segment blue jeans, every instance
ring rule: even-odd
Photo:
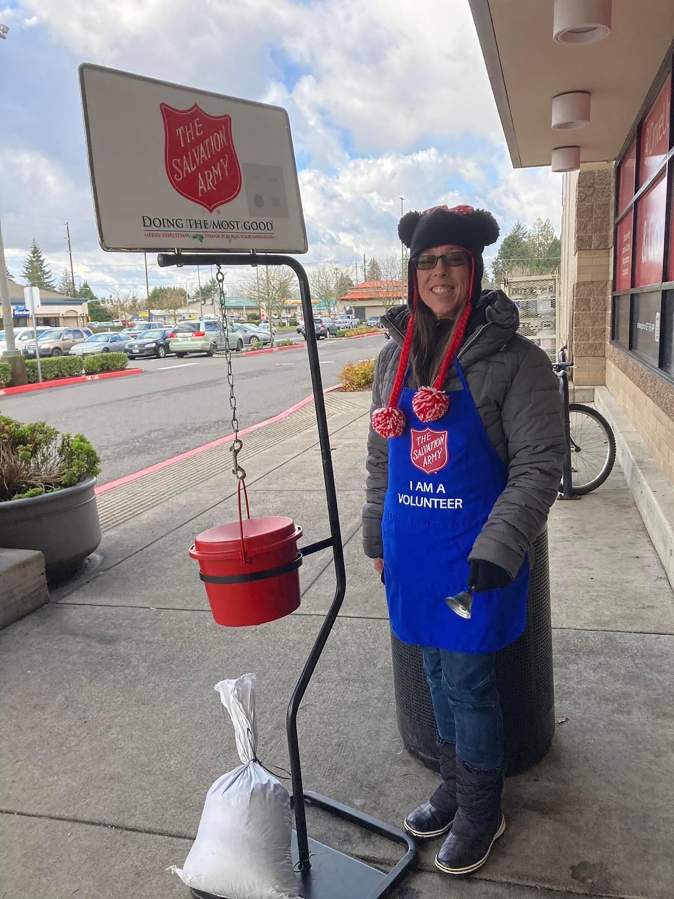
[[[422,647],[424,670],[429,687],[436,720],[438,735],[443,741],[455,744],[457,757],[471,768],[482,770],[490,770],[499,767],[503,762],[503,723],[499,697],[495,684],[495,654],[470,654],[446,651],[428,647]]]

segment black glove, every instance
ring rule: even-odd
[[[485,593],[489,591],[507,586],[513,579],[507,571],[494,563],[480,559],[472,559],[469,561],[470,567],[470,572],[468,580],[468,586],[475,586],[475,593]]]

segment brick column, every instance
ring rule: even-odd
[[[605,384],[605,346],[610,337],[611,286],[613,217],[613,165],[606,163],[583,167],[578,176],[575,209],[575,229],[576,281],[572,289],[571,348],[575,365],[574,382],[577,386]]]

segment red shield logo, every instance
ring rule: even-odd
[[[411,429],[411,461],[413,465],[425,473],[430,474],[436,473],[446,466],[448,462],[448,431],[434,431],[428,428],[422,431]]]
[[[232,121],[230,115],[212,116],[204,112],[196,103],[189,109],[179,110],[162,103],[161,108],[165,131],[165,164],[167,176],[175,190],[184,197],[204,207],[211,213],[218,207],[236,198],[241,190],[242,182],[241,170],[232,139]]]

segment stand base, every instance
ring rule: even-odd
[[[393,827],[343,804],[315,793],[308,792],[303,795],[306,803],[326,811],[378,835],[407,847],[407,852],[389,873],[385,873],[334,849],[309,838],[310,868],[300,873],[300,889],[303,899],[375,899],[383,899],[396,888],[416,859],[416,847],[413,839],[401,829]],[[299,857],[296,832],[293,831],[291,848],[294,864],[298,865]],[[211,894],[193,888],[190,893],[197,899],[219,899]]]

